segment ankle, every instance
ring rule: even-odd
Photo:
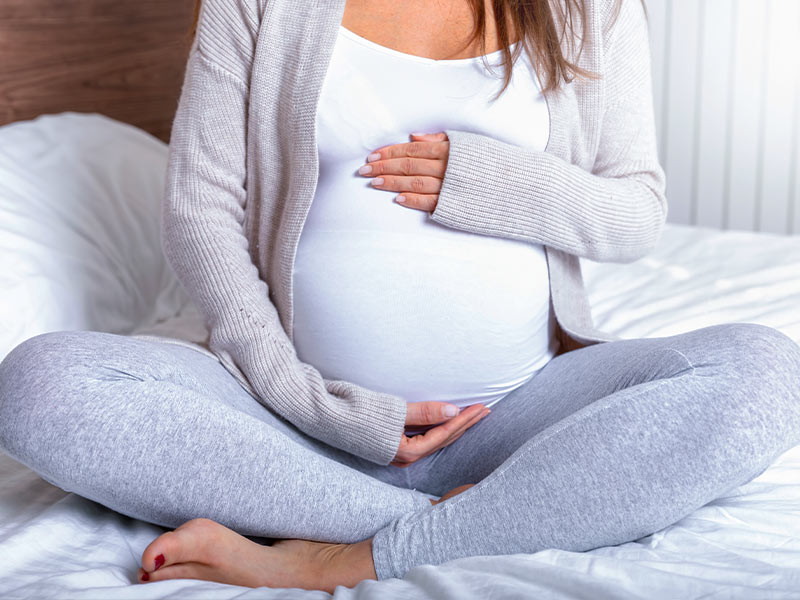
[[[370,579],[377,580],[377,575],[374,564],[372,544],[373,537],[351,545],[362,579]]]

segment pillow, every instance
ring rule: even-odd
[[[160,234],[161,204],[167,161],[167,145],[142,130],[99,114],[65,113],[46,115],[0,127],[0,316],[0,361],[19,343],[37,334],[60,330],[93,330],[124,334],[174,315],[189,301],[162,253]]]

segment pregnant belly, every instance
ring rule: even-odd
[[[555,354],[554,319],[550,309],[548,272],[543,247],[511,240],[474,235],[445,239],[430,236],[380,231],[305,231],[301,236],[294,267],[294,343],[300,359],[318,369],[326,378],[347,380],[374,390],[400,395],[410,402],[440,400],[464,406],[480,402],[490,405],[524,383]]]

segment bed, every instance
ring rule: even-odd
[[[37,63],[27,68],[29,87],[11,85],[0,77],[0,91],[28,89],[27,95],[0,94],[6,103],[0,137],[0,360],[22,340],[49,330],[88,329],[126,334],[163,322],[181,312],[198,313],[163,258],[159,241],[159,207],[166,166],[168,127],[177,89],[153,88],[149,79],[120,78],[121,87],[95,104],[82,88],[55,96],[44,88],[64,81],[29,76],[44,67]],[[467,557],[436,566],[416,566],[402,580],[366,581],[353,588],[337,588],[336,598],[570,598],[687,598],[800,599],[800,445],[782,454],[763,474],[660,531],[629,543],[579,553],[548,549],[534,554]],[[776,327],[800,343],[800,237],[668,224],[656,250],[636,262],[623,265],[582,262],[596,326],[627,338],[664,336],[722,322],[754,322]],[[325,598],[330,594],[296,589],[245,588],[191,579],[138,585],[136,574],[142,550],[165,529],[124,516],[52,485],[9,457],[0,453],[0,598]],[[38,31],[48,15],[34,10],[40,0],[13,0],[0,9],[2,27]],[[70,14],[87,27],[101,16],[110,23],[132,17],[112,2],[92,0],[93,10]],[[189,13],[172,10],[172,26],[162,25],[161,42],[179,54],[181,27]],[[132,28],[153,26],[146,17],[169,3],[140,1]],[[130,49],[118,48],[118,67],[131,59]],[[146,98],[147,112],[128,108]],[[85,81],[94,81],[100,67],[90,68]],[[120,44],[112,35],[94,45]],[[180,77],[179,60],[167,72]]]
[[[0,290],[0,358],[22,340],[42,332],[63,329],[93,329],[125,334],[194,308],[161,255],[158,243],[158,208],[166,164],[166,144],[139,128],[100,115],[64,112],[0,127]],[[441,598],[530,597],[555,598],[698,598],[710,595],[746,598],[800,598],[800,446],[782,455],[763,475],[666,528],[640,540],[583,553],[548,550],[530,555],[474,557],[412,569],[403,580],[364,582],[355,589],[339,588],[336,596]],[[655,252],[631,264],[619,265],[584,262],[584,273],[597,326],[628,338],[668,335],[716,323],[746,320],[776,327],[800,342],[800,238],[761,233],[721,231],[669,224]],[[147,598],[172,596],[207,598],[321,597],[322,593],[246,588],[186,580],[141,585],[134,582],[141,551],[165,529],[126,517],[55,487],[3,454],[0,461],[0,596],[35,598]]]

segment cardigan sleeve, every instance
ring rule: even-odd
[[[324,379],[318,370],[298,359],[295,348],[282,328],[275,305],[270,301],[268,287],[252,260],[244,227],[244,213],[248,196],[246,180],[249,75],[258,24],[258,11],[249,0],[205,0],[195,41],[190,52],[169,148],[164,201],[162,207],[162,242],[164,252],[177,277],[202,314],[210,333],[209,349],[218,356],[234,362],[257,393],[257,399],[310,436],[383,466],[393,461],[404,432],[407,404],[400,396],[376,392],[346,381]]]
[[[646,16],[640,0],[623,0],[618,17],[613,26],[604,27],[603,53],[605,100],[603,111],[597,111],[601,119],[598,149],[591,172],[549,152],[534,151],[473,132],[445,129],[450,141],[449,157],[437,205],[428,217],[444,225],[485,235],[511,238],[550,246],[567,253],[602,262],[630,262],[638,259],[654,248],[662,232],[667,212],[664,172],[658,161],[652,91],[650,56]]]

